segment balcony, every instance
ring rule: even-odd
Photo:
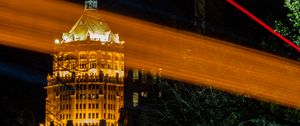
[[[124,78],[115,77],[101,76],[91,76],[85,75],[87,76],[83,76],[67,77],[61,77],[53,78],[52,82],[55,84],[62,83],[70,83],[87,82],[100,82],[111,83],[120,84],[124,84]],[[47,80],[50,81],[52,80]]]

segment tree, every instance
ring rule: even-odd
[[[257,126],[278,125],[300,125],[300,111],[293,109],[262,101],[256,100],[248,96],[227,93],[213,89],[210,87],[201,87],[172,80],[163,80],[162,82],[155,84],[163,94],[159,97],[147,98],[144,105],[139,107],[141,110],[140,115],[137,120],[139,125],[170,125],[179,126],[183,125],[208,126],[224,126],[236,125],[240,126],[251,125]]]
[[[275,30],[292,41],[297,45],[300,46],[300,0],[285,0],[283,6],[281,10],[283,13],[276,16],[278,19],[273,22],[273,26],[275,27]],[[300,57],[298,52],[297,52],[287,44],[283,43],[282,40],[281,40],[273,35],[264,38],[263,39],[261,43],[261,47],[266,51],[279,55],[296,60],[300,60]]]
[[[280,32],[283,35],[289,38],[296,44],[299,46],[300,46],[300,0],[285,0],[285,3],[284,8],[285,6],[288,10],[288,12],[286,20],[284,20],[276,21],[275,24],[276,31]]]

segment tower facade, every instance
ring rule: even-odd
[[[45,88],[47,90],[46,105],[46,126],[56,125],[65,126],[69,125],[80,126],[99,126],[101,125],[114,126],[118,125],[119,113],[119,109],[123,108],[124,104],[124,51],[124,42],[119,40],[119,36],[111,31],[108,25],[99,18],[99,15],[94,11],[86,10],[69,32],[63,33],[62,40],[55,40],[55,48],[53,54],[53,73],[48,76],[48,82]]]

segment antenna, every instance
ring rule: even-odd
[[[98,6],[97,2],[98,4],[97,0],[85,0],[85,10],[96,10],[97,8],[97,4]]]

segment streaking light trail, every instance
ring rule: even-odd
[[[99,11],[99,15],[107,22],[113,31],[120,33],[120,39],[125,41],[125,66],[135,68],[142,68],[146,70],[161,69],[163,76],[199,85],[211,86],[215,88],[229,92],[247,95],[259,99],[277,103],[291,107],[300,108],[300,63],[284,58],[272,55],[226,42],[166,27],[104,11]],[[59,38],[63,32],[69,29],[76,21],[81,14],[83,7],[54,0],[50,1],[40,0],[31,1],[13,0],[7,1],[0,1],[0,23],[0,41],[2,45],[12,46],[41,52],[50,53],[53,48],[55,38]]]
[[[286,43],[288,44],[299,52],[300,52],[300,47],[299,47],[294,43],[288,39],[283,36],[278,32],[271,27],[269,26],[254,15],[250,12],[241,6],[233,0],[227,0],[228,4],[229,3],[245,14],[248,16],[256,22],[262,26],[267,30],[282,40]]]

